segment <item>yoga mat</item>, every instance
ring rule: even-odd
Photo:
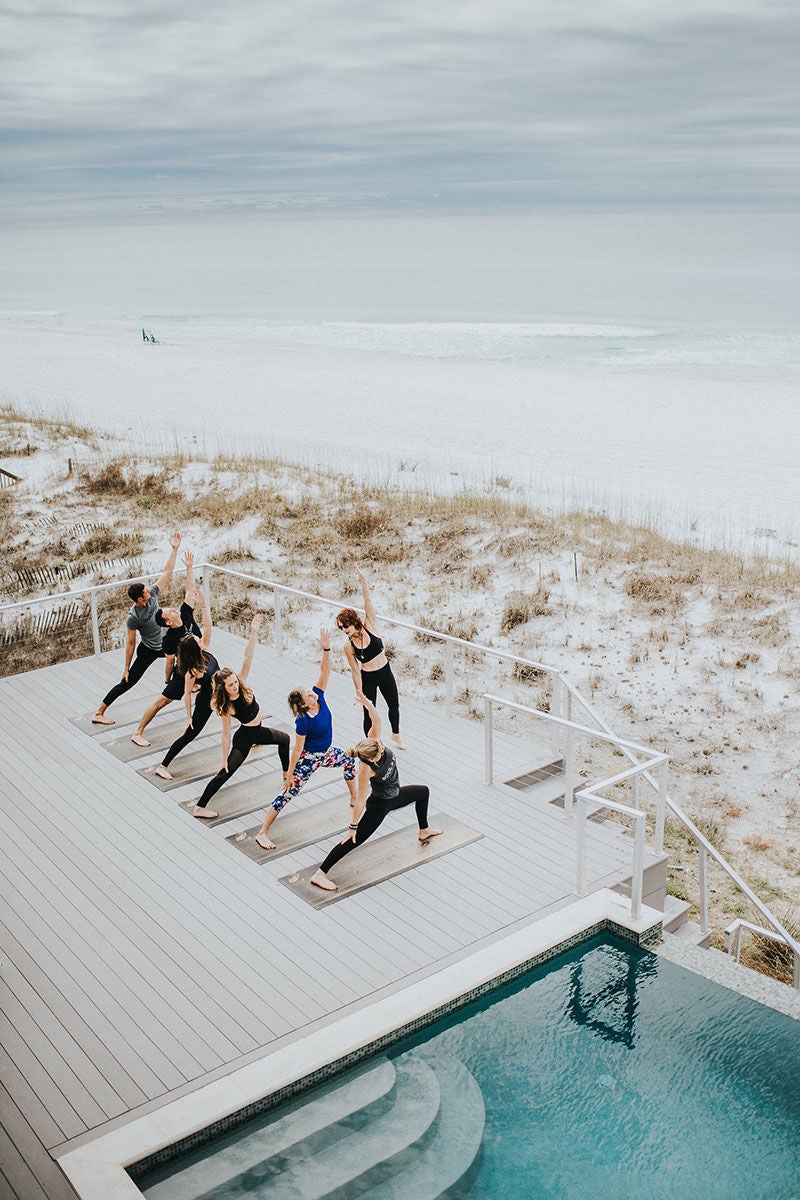
[[[425,846],[419,844],[417,826],[413,825],[383,836],[374,836],[361,846],[356,848],[331,870],[331,879],[339,886],[336,892],[327,892],[309,883],[310,877],[316,873],[318,865],[279,878],[282,884],[313,907],[319,909],[369,887],[398,875],[482,838],[483,834],[444,814],[437,814],[430,817],[430,826],[444,830],[442,834],[434,838]]]
[[[168,769],[173,776],[173,780],[163,780],[154,774],[152,767],[137,769],[137,773],[144,777],[161,791],[165,792],[188,783],[206,779],[219,772],[222,761],[222,754],[219,740],[215,739],[211,745],[195,751],[186,750],[171,762]],[[274,745],[254,746],[248,755],[246,763],[263,760],[271,755],[277,758],[277,751]]]
[[[157,717],[147,728],[143,736],[151,742],[150,746],[145,748],[139,746],[132,742],[130,732],[104,742],[103,746],[121,761],[128,762],[167,750],[172,743],[183,734],[188,724],[185,712],[181,707],[182,714],[178,719],[159,721]],[[193,744],[200,749],[203,739],[209,735],[220,736],[220,722],[216,716],[212,717]],[[166,712],[173,716],[173,712],[168,708]]]
[[[326,838],[345,834],[351,818],[349,794],[346,790],[342,795],[299,810],[284,809],[270,829],[270,838],[277,843],[274,851],[265,850],[254,840],[261,824],[229,837],[225,839],[259,865]],[[331,782],[331,776],[341,776],[340,770],[320,768],[304,787],[303,792],[310,790],[319,776],[325,772],[329,777],[315,786],[320,786],[322,782]]]
[[[93,736],[132,724],[136,727],[143,714],[159,694],[158,690],[148,693],[143,690],[141,695],[136,699],[120,699],[107,710],[107,716],[114,719],[114,725],[92,724],[94,712],[71,718],[72,723],[85,732]],[[163,710],[166,716],[172,707],[172,716],[179,701]],[[154,679],[153,681],[158,689],[158,682]],[[102,698],[98,696],[98,706]],[[158,722],[158,716],[154,719]]]

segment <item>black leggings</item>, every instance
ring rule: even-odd
[[[197,807],[205,807],[209,801],[223,785],[238,769],[246,759],[253,745],[264,745],[277,744],[282,769],[285,773],[288,769],[290,754],[289,750],[290,740],[287,733],[259,725],[255,726],[241,725],[233,736],[231,749],[229,753],[227,770],[222,770],[209,781],[202,795],[197,801]]]
[[[399,697],[396,681],[389,662],[384,667],[371,671],[361,671],[361,685],[364,694],[374,705],[379,689],[386,702],[391,729],[394,734],[399,734]],[[364,720],[363,724],[365,735],[369,734],[372,722],[368,710],[364,709]]]
[[[128,673],[128,680],[123,679],[111,689],[103,699],[102,704],[107,707],[138,682],[148,668],[159,658],[164,658],[163,651],[151,649],[140,642]]]
[[[191,720],[183,734],[170,746],[161,762],[161,766],[168,767],[171,761],[195,739],[204,728],[211,716],[211,687],[207,689],[200,689],[196,698]]]
[[[420,831],[428,827],[428,806],[430,794],[429,789],[426,785],[408,785],[400,787],[397,797],[392,800],[382,800],[370,795],[363,814],[354,833],[353,839],[348,838],[334,847],[322,863],[320,868],[325,874],[349,852],[366,841],[377,829],[389,813],[414,803]]]

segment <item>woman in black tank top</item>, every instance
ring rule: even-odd
[[[220,815],[207,807],[209,801],[242,764],[254,745],[277,745],[285,785],[289,759],[290,736],[285,732],[262,726],[259,705],[247,681],[263,616],[258,612],[253,618],[242,665],[238,674],[230,668],[219,669],[212,678],[212,704],[222,719],[222,748],[223,758],[221,770],[210,780],[196,804],[192,814],[196,817],[211,820]],[[232,718],[242,723],[231,739]]]
[[[339,888],[328,876],[329,870],[353,849],[362,844],[376,831],[388,814],[414,803],[419,828],[418,839],[423,846],[443,831],[428,826],[429,788],[425,785],[400,786],[394,752],[380,741],[381,721],[373,703],[365,698],[363,702],[371,721],[368,738],[358,743],[349,753],[359,760],[357,780],[358,791],[348,835],[332,849],[309,882],[325,891],[335,891]]]
[[[378,634],[376,613],[365,577],[357,564],[356,570],[360,580],[365,614],[364,621],[353,608],[346,608],[340,611],[336,619],[337,627],[348,636],[344,648],[352,676],[357,696],[363,693],[374,705],[379,689],[387,704],[393,742],[401,749],[406,749],[400,736],[399,696],[396,681],[386,655],[383,642]],[[363,728],[367,737],[371,722],[370,713],[365,705]]]

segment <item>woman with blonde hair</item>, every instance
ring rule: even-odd
[[[220,814],[207,809],[208,802],[242,765],[254,745],[276,744],[285,780],[289,764],[289,736],[285,732],[262,726],[259,704],[247,683],[263,615],[256,613],[253,618],[242,665],[238,674],[230,668],[223,668],[215,672],[212,681],[212,705],[222,718],[222,766],[219,772],[210,780],[192,812],[194,816],[203,819],[213,819]],[[233,717],[241,723],[231,740],[231,727]]]
[[[326,891],[337,891],[337,886],[328,876],[328,871],[353,849],[362,844],[376,831],[389,813],[414,803],[419,830],[418,840],[423,845],[443,832],[428,826],[429,788],[425,785],[400,786],[395,754],[380,741],[381,723],[380,718],[372,702],[364,698],[363,703],[371,719],[369,737],[360,741],[351,752],[358,761],[358,794],[347,836],[333,848],[309,882]]]
[[[352,608],[343,608],[336,617],[336,626],[348,636],[344,649],[351,672],[357,696],[363,695],[374,705],[379,689],[386,702],[393,740],[400,750],[405,748],[400,736],[399,696],[396,682],[377,628],[377,616],[365,577],[360,567],[356,565],[356,571],[360,579],[364,609],[364,619]],[[364,733],[368,734],[371,723],[371,716],[365,704],[364,709]]]
[[[325,691],[330,675],[330,632],[324,628],[320,630],[319,642],[322,650],[319,677],[311,689],[297,688],[289,693],[288,702],[295,719],[295,740],[288,766],[284,791],[272,802],[255,840],[262,849],[269,850],[277,848],[269,837],[269,829],[286,804],[298,793],[305,782],[320,767],[343,767],[345,780],[351,797],[351,806],[355,801],[355,762],[352,756],[333,744],[332,717],[325,698]]]

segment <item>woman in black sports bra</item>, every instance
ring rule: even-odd
[[[222,750],[223,760],[221,769],[208,783],[192,813],[197,818],[214,819],[219,814],[207,808],[208,802],[242,764],[254,745],[276,744],[285,781],[289,762],[290,739],[286,732],[262,726],[259,703],[246,683],[252,663],[262,616],[259,612],[253,618],[242,665],[238,674],[230,668],[223,668],[214,674],[212,682],[212,705],[222,719]],[[231,725],[234,718],[241,723],[231,740]]]
[[[337,627],[347,635],[347,641],[344,648],[357,694],[363,693],[374,705],[379,689],[387,704],[393,742],[401,749],[406,749],[400,736],[399,696],[396,681],[386,655],[383,642],[378,634],[376,613],[365,577],[358,564],[356,570],[360,580],[365,613],[363,622],[354,608],[346,608],[340,611],[336,619]],[[372,723],[369,711],[364,707],[364,731],[367,736]]]

